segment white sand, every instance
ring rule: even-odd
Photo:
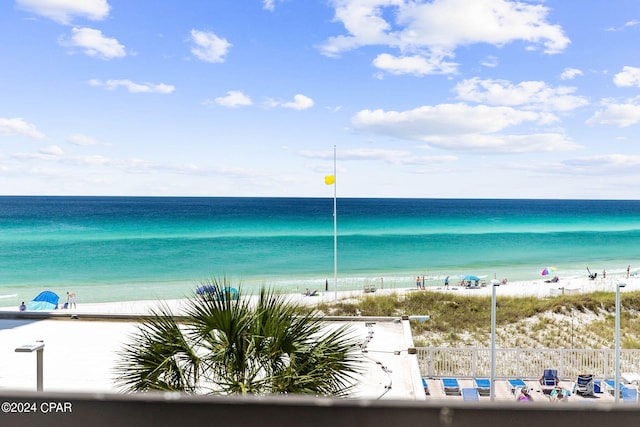
[[[621,292],[627,292],[640,290],[640,275],[633,275],[628,278],[624,275],[609,275],[604,279],[599,277],[595,280],[591,280],[586,277],[561,278],[557,283],[546,283],[547,278],[542,277],[538,280],[509,282],[505,285],[501,284],[496,289],[497,296],[513,296],[517,297],[530,296],[541,298],[563,294],[572,294],[589,293],[597,291],[615,292],[617,283],[624,283],[628,286],[621,288]],[[150,308],[158,306],[159,301],[153,300],[114,302],[106,303],[83,303],[79,300],[77,309],[65,310],[70,314],[92,313],[109,314],[147,314]],[[401,295],[419,291],[413,287],[406,288],[377,289],[375,293],[366,294],[361,290],[335,291],[321,292],[318,296],[310,297],[299,294],[291,294],[286,296],[297,303],[310,305],[325,302],[331,302],[369,295],[373,296],[384,294],[388,295],[395,293]],[[446,292],[457,293],[463,295],[491,295],[492,289],[490,278],[484,278],[487,285],[479,288],[466,288],[457,284],[455,280],[451,281],[448,290],[441,284],[436,286],[433,280],[427,280],[426,291]],[[184,305],[184,300],[164,300],[176,314],[181,312]],[[17,311],[18,307],[0,307],[0,311]]]
[[[574,277],[566,278],[560,277],[558,282],[554,283],[547,283],[548,278],[542,277],[538,280],[509,282],[505,285],[501,284],[496,289],[497,296],[501,295],[518,297],[531,296],[541,298],[560,295],[563,293],[568,294],[592,293],[597,291],[608,292],[616,292],[616,283],[626,283],[625,287],[621,288],[621,292],[627,292],[640,290],[640,276],[631,276],[628,278],[624,275],[608,275],[604,279],[599,277],[595,280],[591,280],[587,277]],[[491,295],[492,292],[491,279],[485,279],[488,285],[477,289],[473,288],[469,289],[450,282],[449,291],[453,292],[462,293],[466,295]],[[439,291],[445,291],[444,285],[429,289],[435,289]]]

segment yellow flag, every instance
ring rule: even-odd
[[[325,184],[327,185],[331,185],[335,183],[335,176],[333,175],[328,175],[330,176],[325,176]]]

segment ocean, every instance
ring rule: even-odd
[[[163,197],[24,197],[0,196],[0,306],[16,306],[22,301],[29,301],[42,290],[52,290],[62,297],[68,290],[78,294],[78,303],[177,298],[191,294],[201,282],[213,277],[227,277],[247,294],[265,286],[288,292],[301,292],[308,287],[324,291],[328,279],[330,292],[334,290],[333,198],[209,198]],[[588,268],[593,272],[623,273],[627,266],[640,267],[640,201],[560,200],[416,199],[347,199],[337,199],[338,261],[338,289],[356,289],[368,284],[386,288],[415,286],[415,276],[426,275],[426,286],[440,285],[444,277],[471,274],[492,279],[526,280],[539,279],[543,267],[555,266],[560,277],[585,276]]]

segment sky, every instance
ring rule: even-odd
[[[636,0],[430,0],[7,0],[0,2],[0,195],[228,196],[333,197],[334,189],[338,197],[493,198],[640,199],[640,22],[640,3]],[[333,174],[335,146],[336,185],[325,185],[324,176]]]

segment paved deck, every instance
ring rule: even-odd
[[[431,393],[426,399],[436,401],[463,401],[462,395],[447,395],[444,391],[441,379],[426,379]],[[596,393],[592,396],[584,396],[575,394],[571,394],[569,402],[598,403],[613,403],[615,400],[612,392],[603,388],[601,393]],[[503,402],[516,401],[516,396],[511,393],[511,387],[507,380],[496,380],[495,400]],[[525,384],[529,387],[534,402],[544,402],[551,403],[548,395],[541,391],[538,381],[534,380],[524,380]],[[461,389],[464,388],[474,388],[476,383],[470,378],[457,379]],[[573,384],[571,381],[560,381],[559,386],[568,390],[572,390]],[[480,395],[480,402],[490,402],[490,396]],[[634,387],[632,384],[627,386]]]
[[[114,384],[113,369],[118,359],[118,353],[130,334],[136,331],[136,323],[119,318],[111,319],[89,320],[87,313],[75,312],[79,319],[72,319],[68,316],[44,320],[13,318],[0,319],[0,376],[0,390],[15,391],[34,391],[36,387],[36,353],[15,353],[16,347],[42,340],[45,344],[43,356],[43,391],[60,392],[90,392],[111,393],[119,391]],[[346,321],[327,322],[334,327],[350,325],[357,340],[362,343],[365,350],[362,354],[365,360],[365,372],[358,383],[353,397],[368,399],[416,399],[415,384],[420,381],[416,355],[408,355],[405,329],[409,325],[396,319],[384,319],[363,318]],[[424,398],[422,387],[418,387],[418,398]]]

